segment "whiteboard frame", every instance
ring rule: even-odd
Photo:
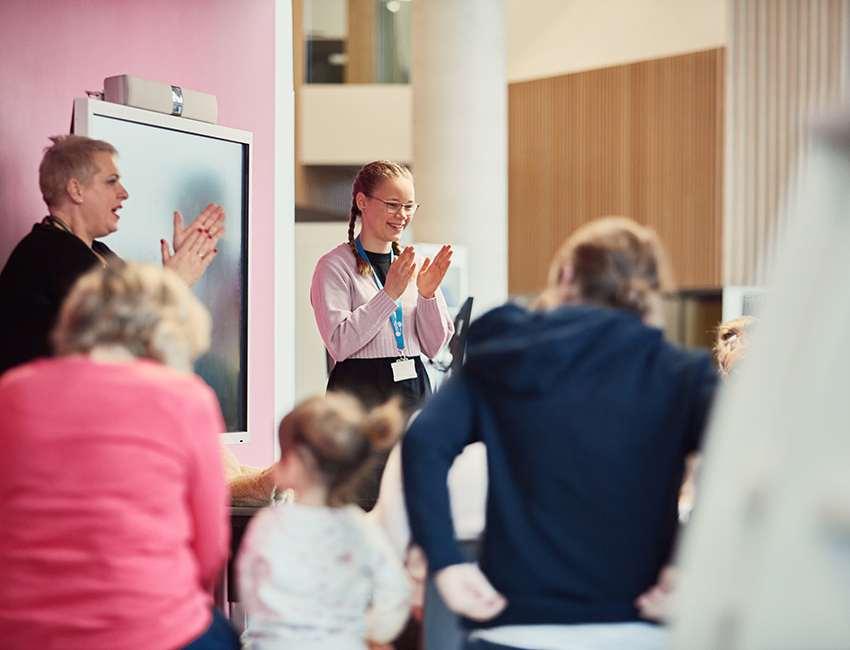
[[[245,412],[246,430],[219,434],[220,444],[246,444],[251,442],[251,410],[250,406],[252,357],[251,346],[250,325],[252,321],[250,293],[251,284],[252,248],[250,244],[250,234],[252,221],[253,167],[253,136],[251,132],[226,127],[89,98],[79,98],[74,100],[74,106],[72,122],[72,133],[89,137],[96,137],[93,133],[93,120],[95,116],[112,118],[239,143],[248,146],[247,201],[247,216],[243,233],[243,245],[247,252],[244,262],[246,311],[248,315],[244,328],[247,349],[245,359],[247,367],[246,376]]]

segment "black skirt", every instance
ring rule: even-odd
[[[391,366],[398,358],[347,359],[336,363],[330,373],[327,387],[329,391],[347,392],[359,398],[368,409],[385,402],[396,394],[402,399],[402,407],[408,415],[427,397],[431,395],[431,388],[428,376],[420,357],[413,357],[417,376],[411,379],[395,382]]]
[[[411,379],[394,382],[391,365],[398,358],[347,359],[337,363],[331,371],[327,387],[328,391],[346,392],[359,398],[367,408],[372,408],[385,402],[397,394],[401,399],[403,409],[408,417],[432,392],[428,376],[420,357],[413,357],[417,376]],[[357,500],[357,504],[366,511],[372,510],[377,500],[383,470],[390,452],[374,452],[375,456],[373,470],[359,490]]]

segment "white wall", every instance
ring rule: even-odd
[[[324,392],[327,384],[327,372],[325,348],[317,327],[310,302],[310,288],[313,272],[319,260],[322,256],[347,239],[347,224],[343,222],[331,223],[296,223],[295,228],[295,239],[296,243],[294,255],[295,335],[296,344],[295,357],[295,399],[296,403],[310,396]]]
[[[409,164],[412,160],[413,114],[411,86],[404,84],[305,84],[300,90],[299,163],[306,165],[362,165],[373,160],[386,159]]]
[[[554,76],[725,46],[727,41],[727,0],[505,0],[507,24],[507,75],[509,83]]]

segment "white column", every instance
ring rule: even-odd
[[[502,304],[508,297],[507,156],[507,96],[504,0],[416,0],[412,4],[413,168],[417,200],[422,206],[413,222],[415,241],[427,243],[448,243],[467,246],[469,255],[469,294],[474,297],[474,315]]]
[[[274,242],[274,367],[274,418],[272,435],[274,442],[274,460],[280,459],[280,448],[276,428],[280,421],[293,407],[295,388],[295,327],[294,246],[295,108],[292,35],[292,0],[275,0],[275,130],[274,153],[275,157]]]

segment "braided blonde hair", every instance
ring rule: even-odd
[[[348,242],[357,262],[357,268],[359,275],[370,276],[372,272],[370,264],[360,256],[357,250],[354,233],[357,218],[361,216],[361,211],[357,205],[357,196],[361,191],[364,195],[371,196],[379,184],[384,181],[402,177],[412,179],[412,175],[406,166],[390,161],[381,160],[370,163],[362,167],[354,181],[352,191],[352,203],[348,231]],[[397,256],[402,252],[399,243],[394,241],[392,247],[393,254]]]

